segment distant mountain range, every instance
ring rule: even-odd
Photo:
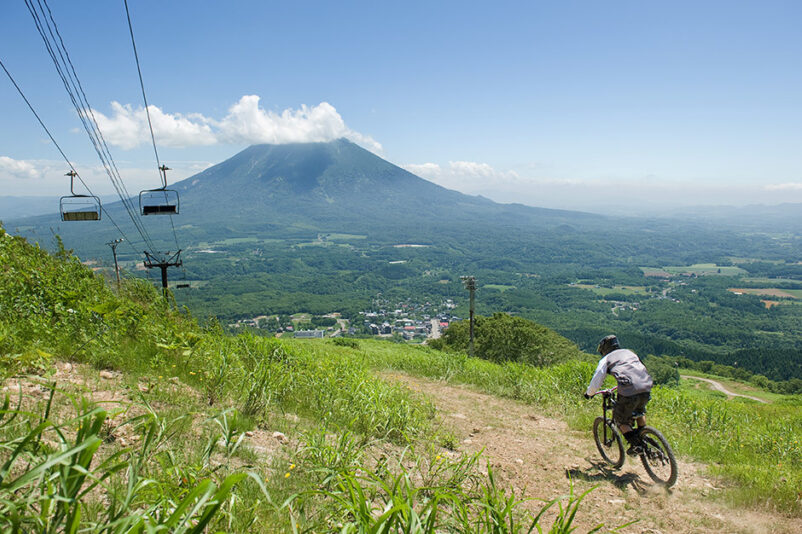
[[[770,232],[786,232],[791,231],[802,233],[802,204],[796,203],[785,203],[771,206],[761,205],[750,205],[737,207],[731,206],[699,206],[680,208],[667,211],[664,216],[677,219],[704,221],[710,223],[717,223],[744,230],[760,230]]]
[[[31,216],[44,215],[54,213],[54,209],[58,209],[59,196],[0,196],[0,220],[6,221]]]
[[[530,207],[517,204],[499,204],[482,197],[469,196],[437,185],[413,174],[344,139],[330,142],[251,146],[225,161],[171,186],[180,194],[180,215],[173,217],[181,246],[217,239],[248,236],[273,237],[308,236],[320,231],[367,235],[374,239],[396,240],[413,236],[425,240],[446,234],[465,235],[475,232],[546,229],[572,230],[578,227],[592,227],[605,217],[586,213]],[[106,216],[102,222],[62,223],[56,214],[22,218],[6,217],[9,230],[17,229],[25,235],[51,238],[51,230],[61,235],[67,244],[81,251],[101,251],[105,242],[120,236]],[[143,218],[148,233],[167,248],[175,249],[168,217],[149,216]],[[103,205],[113,219],[131,239],[138,235],[119,201]],[[50,198],[51,206],[58,203]]]
[[[377,234],[383,232],[399,233],[411,230],[427,233],[426,225],[436,225],[438,233],[445,226],[473,224],[479,221],[493,220],[498,224],[525,227],[535,224],[555,225],[598,219],[596,215],[515,205],[501,205],[482,197],[469,196],[437,185],[413,174],[344,139],[333,142],[253,146],[191,178],[176,184],[175,189],[181,193],[187,221],[197,225],[213,220],[249,231],[256,225],[292,232],[292,228]]]
[[[144,226],[158,248],[168,250],[224,239],[254,236],[265,238],[300,238],[321,233],[361,234],[376,242],[436,241],[448,238],[467,243],[479,237],[492,240],[524,237],[526,241],[557,244],[566,237],[580,232],[587,239],[612,240],[628,246],[631,233],[648,231],[675,234],[681,241],[690,229],[696,231],[711,224],[719,230],[743,230],[750,226],[762,229],[802,230],[802,207],[795,205],[744,209],[714,208],[678,211],[676,218],[629,219],[572,211],[496,203],[483,197],[466,195],[431,183],[342,138],[331,142],[252,146],[224,161],[170,187],[180,193],[180,215],[174,217],[172,226],[166,216],[143,217]],[[120,236],[111,218],[130,239],[138,240],[138,233],[119,202],[104,204],[109,216],[99,223],[85,222],[62,223],[55,213],[15,220],[23,211],[58,205],[54,199],[39,200],[29,199],[0,202],[0,217],[9,229],[48,243],[56,232],[83,257],[107,253],[105,243]],[[141,241],[132,250],[144,250]],[[178,240],[172,237],[173,224]]]

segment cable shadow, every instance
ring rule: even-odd
[[[591,466],[585,469],[565,469],[566,477],[576,480],[578,479],[590,482],[606,482],[611,483],[620,490],[631,488],[639,494],[644,495],[653,484],[647,482],[637,474],[632,472],[624,473],[619,473],[611,468],[606,462],[598,462],[586,457],[586,459]]]

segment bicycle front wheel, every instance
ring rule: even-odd
[[[603,459],[615,468],[619,468],[624,464],[625,458],[624,448],[621,436],[614,423],[601,417],[597,417],[594,422],[593,431],[596,445]]]
[[[677,480],[678,472],[677,463],[673,452],[668,442],[662,434],[657,430],[648,426],[644,426],[640,431],[640,436],[643,443],[643,451],[640,456],[645,469],[651,478],[657,483],[669,487],[673,486]]]

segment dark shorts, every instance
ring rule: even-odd
[[[613,414],[614,421],[620,425],[625,424],[633,427],[633,419],[646,414],[645,408],[650,399],[650,392],[645,393],[638,394],[631,396],[626,396],[618,395],[617,402]]]

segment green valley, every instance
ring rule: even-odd
[[[632,512],[603,522],[609,530],[637,520],[640,528],[713,531],[732,530],[740,520],[727,503],[749,508],[752,523],[789,527],[800,515],[798,496],[802,459],[799,397],[773,396],[770,404],[725,399],[692,389],[657,387],[649,414],[671,439],[681,459],[681,479],[674,495],[628,485],[641,479],[635,466],[617,475],[582,457],[594,454],[588,426],[598,408],[580,396],[594,368],[595,357],[580,352],[570,341],[542,326],[501,313],[479,324],[478,338],[488,359],[468,357],[460,347],[467,335],[456,329],[439,349],[366,339],[278,340],[244,334],[232,336],[213,324],[204,327],[163,300],[149,284],[130,278],[118,292],[63,250],[52,256],[0,230],[0,351],[4,404],[0,425],[0,524],[4,530],[78,529],[89,532],[140,532],[149,527],[196,533],[205,528],[232,532],[390,528],[423,531],[485,532],[499,521],[567,532],[571,526],[589,530],[600,523],[593,510],[621,494],[630,499]],[[481,454],[474,444],[503,442],[512,448],[505,455],[544,454],[557,435],[573,444],[540,468],[525,471],[539,487],[519,488],[515,482],[520,465],[489,448]],[[535,435],[510,439],[496,432],[520,431],[521,422],[454,413],[448,404],[466,395],[497,406],[492,414],[515,414],[541,426]],[[507,361],[515,352],[493,352],[509,328],[527,331],[521,361]],[[713,485],[726,488],[721,503],[706,492]],[[669,519],[662,510],[667,504],[676,510]],[[553,434],[564,419],[570,427]],[[693,508],[701,501],[707,513]]]

